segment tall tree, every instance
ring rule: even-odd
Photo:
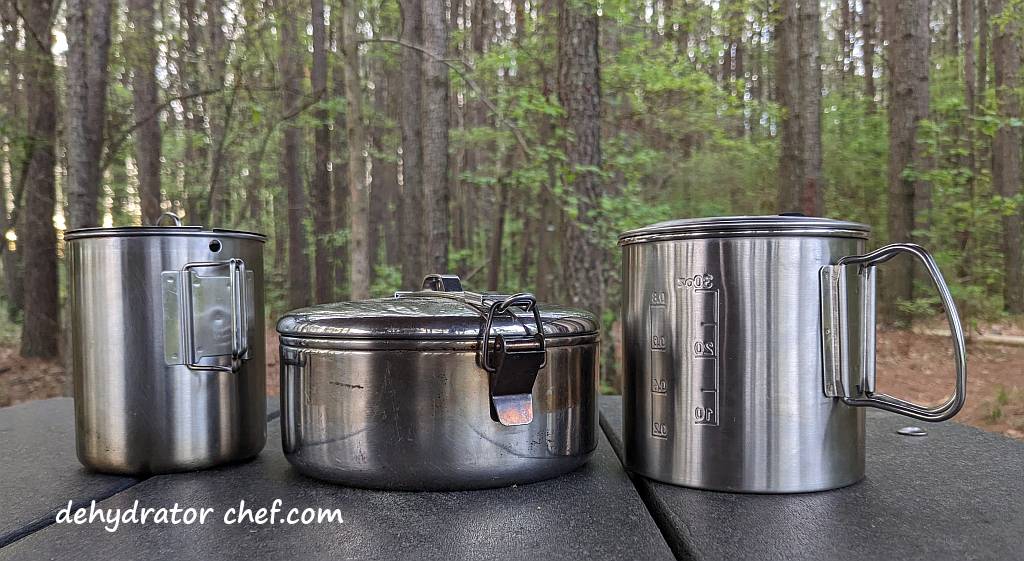
[[[403,226],[401,232],[403,252],[401,264],[403,288],[417,288],[428,268],[425,257],[426,245],[426,232],[424,218],[422,131],[421,119],[422,103],[421,93],[423,85],[421,54],[418,50],[406,46],[401,51],[401,101],[399,118],[401,131],[402,159],[402,196],[399,203]],[[402,22],[401,41],[407,45],[421,45],[423,30],[419,0],[399,0]]]
[[[128,0],[128,13],[134,31],[132,37],[134,45],[131,58],[133,107],[136,125],[134,146],[143,222],[147,224],[155,223],[161,213],[161,163],[162,139],[159,117],[158,86],[156,72],[158,54],[154,24],[155,15],[154,0]]]
[[[875,68],[874,64],[876,15],[873,0],[861,0],[862,62],[864,69],[864,96],[867,101],[868,110],[873,113],[876,109],[876,89],[874,77]]]
[[[309,305],[311,297],[311,284],[309,276],[310,264],[306,226],[308,215],[308,203],[301,170],[302,162],[302,130],[292,119],[284,124],[280,173],[287,195],[288,239],[288,300],[291,307],[295,308]],[[301,55],[303,51],[296,32],[295,13],[288,9],[288,4],[279,0],[275,4],[280,39],[279,58],[282,112],[286,116],[294,115],[301,110],[299,102],[303,87]]]
[[[909,0],[887,4],[887,12],[883,22],[889,44],[888,62],[889,68],[889,133],[890,153],[888,169],[889,197],[888,206],[888,232],[891,240],[914,240],[915,211],[920,205],[917,201],[927,187],[917,174],[907,172],[922,172],[925,168],[925,155],[917,140],[918,127],[921,120],[927,118],[929,109],[929,0]],[[910,322],[910,315],[899,306],[899,301],[907,301],[913,298],[913,263],[906,259],[897,259],[885,270],[887,291],[883,309],[891,321]]]
[[[428,55],[422,58],[423,68],[421,120],[422,124],[422,179],[428,220],[427,243],[427,259],[431,272],[446,273],[448,265],[449,225],[449,206],[450,192],[448,178],[449,123],[448,90],[449,84],[448,69],[446,65],[448,36],[445,14],[445,6],[442,1],[421,1],[423,46]]]
[[[349,224],[349,214],[348,210],[350,195],[348,185],[348,155],[347,133],[335,135],[332,144],[333,152],[332,177],[332,213],[331,222],[333,232],[345,229]],[[342,99],[345,95],[343,36],[342,22],[340,17],[332,17],[331,35],[334,45],[332,50],[336,52],[337,56],[332,57],[331,81],[332,97]],[[335,245],[333,254],[335,287],[332,299],[348,299],[348,277],[349,243],[343,238]],[[334,114],[334,131],[346,131],[345,113],[337,110]],[[339,4],[332,4],[333,11]]]
[[[59,335],[56,236],[53,220],[56,194],[55,173],[55,154],[57,102],[51,31],[53,8],[51,0],[37,0],[23,4],[21,11],[26,31],[25,46],[26,53],[24,75],[26,89],[32,96],[27,115],[28,158],[26,180],[23,237],[25,298],[23,327],[20,354],[26,357],[57,357]]]
[[[333,298],[333,261],[328,237],[332,231],[332,198],[329,165],[331,154],[331,144],[329,114],[321,105],[314,114],[317,123],[314,132],[314,171],[310,185],[315,241],[315,301],[320,302],[330,302]],[[314,98],[322,101],[327,99],[327,41],[323,0],[311,0],[313,53],[311,84]]]
[[[800,121],[802,173],[800,178],[802,186],[803,206],[805,213],[819,216],[824,214],[822,174],[821,121],[822,113],[821,26],[820,4],[819,0],[801,0],[799,8],[799,106],[796,110]]]
[[[370,228],[369,251],[371,262],[371,284],[377,277],[378,269],[372,265],[377,263],[383,247],[386,265],[395,267],[400,266],[399,257],[401,253],[399,235],[401,220],[396,216],[400,194],[397,152],[390,141],[389,126],[398,114],[397,94],[398,68],[384,57],[375,57],[369,65],[374,86],[373,95],[374,115],[368,136],[372,154],[372,176],[370,208]]]
[[[570,191],[576,198],[575,223],[568,228],[566,244],[566,273],[570,299],[574,305],[593,311],[600,316],[604,308],[604,251],[598,235],[596,213],[604,190],[597,171],[601,167],[600,116],[601,91],[600,86],[598,41],[599,21],[596,4],[589,0],[557,0],[558,39],[557,52],[558,97],[564,111],[563,126],[568,133],[565,147],[566,165],[565,181]]]
[[[68,198],[67,226],[72,229],[99,225],[98,203],[100,194],[101,174],[100,164],[104,141],[103,134],[106,111],[108,60],[110,37],[111,0],[68,0],[66,8],[67,64],[67,117],[68,183],[65,190]]]
[[[780,212],[801,212],[808,215],[821,215],[824,209],[822,193],[821,118],[820,7],[817,0],[781,0],[776,35],[776,99],[783,111],[780,124],[780,157],[778,169],[778,208]]]
[[[349,245],[349,279],[351,298],[355,300],[369,298],[371,257],[369,251],[369,193],[366,177],[365,159],[363,153],[366,148],[366,135],[362,117],[362,91],[359,73],[359,62],[357,28],[358,6],[353,0],[344,0],[342,8],[342,37],[346,106],[346,125],[348,149],[348,173],[350,200],[349,211],[350,222]]]
[[[977,110],[976,89],[976,78],[974,36],[975,23],[975,7],[974,0],[961,0],[960,5],[961,13],[960,22],[963,28],[960,37],[962,42],[963,58],[963,72],[965,104],[969,114],[973,116]],[[973,155],[973,149],[969,152]]]
[[[1021,190],[1021,136],[1019,122],[1021,118],[1020,84],[1021,48],[1020,24],[1013,11],[1012,4],[1006,0],[992,0],[990,7],[995,22],[992,38],[992,55],[994,70],[994,84],[1000,125],[992,141],[992,180],[994,189],[1005,199],[1012,200],[1019,197]],[[1004,302],[1006,310],[1012,313],[1024,313],[1024,256],[1021,251],[1024,240],[1024,211],[1018,204],[1012,212],[1004,214],[1002,244],[1005,274],[1004,285]]]
[[[0,186],[6,187],[0,200],[0,236],[6,237],[7,231],[17,231],[17,213],[22,201],[23,184],[20,180],[24,165],[19,150],[15,150],[15,132],[23,129],[26,105],[24,93],[20,86],[19,44],[22,36],[18,22],[18,16],[13,2],[0,3],[0,22],[3,26],[3,68],[8,80],[3,101],[3,117],[9,129],[6,133],[7,151],[0,151],[7,162],[10,175],[10,185],[0,180]],[[8,318],[13,321],[19,317],[23,309],[24,293],[21,252],[0,240],[0,251],[3,255],[4,280]],[[8,191],[13,201],[13,207],[9,213],[7,205]]]
[[[209,130],[209,147],[206,151],[207,160],[206,167],[208,175],[206,179],[207,191],[206,201],[207,215],[206,223],[213,225],[221,225],[226,223],[229,209],[230,198],[224,183],[224,173],[226,141],[236,99],[239,80],[235,80],[236,85],[231,94],[219,96],[203,96],[203,107]],[[211,92],[222,90],[225,86],[228,52],[227,39],[224,30],[223,0],[205,0],[204,7],[206,22],[204,27],[202,60],[206,71],[205,80],[207,90]]]

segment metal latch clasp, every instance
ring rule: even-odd
[[[481,365],[489,374],[489,382],[492,418],[506,426],[528,425],[533,419],[533,400],[532,391],[538,373],[546,364],[546,348],[542,325],[535,297],[531,294],[519,293],[491,305],[487,312],[481,345]],[[491,329],[495,315],[509,313],[510,307],[518,307],[533,314],[537,332],[527,339],[510,339],[500,334],[494,337],[493,351],[491,347]]]

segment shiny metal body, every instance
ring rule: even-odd
[[[263,276],[263,237],[256,234],[185,227],[142,227],[134,228],[89,228],[66,233],[69,268],[69,301],[78,457],[85,466],[104,473],[149,474],[197,469],[256,456],[265,444],[266,423]]]
[[[824,490],[850,485],[864,477],[864,413],[860,403],[844,402],[841,395],[826,396],[823,314],[822,269],[865,252],[866,226],[821,219],[778,217],[751,217],[702,221],[678,221],[674,227],[653,227],[623,235],[623,326],[625,463],[628,469],[655,480],[697,488],[737,492],[782,493]],[[841,349],[850,396],[873,397],[874,310],[873,276],[869,298],[867,285],[853,280],[835,300],[843,302],[843,332],[860,346]],[[939,414],[945,418],[955,414],[963,400],[965,369],[958,370],[957,393]],[[958,369],[965,365],[958,346]],[[865,386],[869,365],[872,387]],[[870,331],[871,340],[858,338]],[[953,330],[956,342],[958,319]]]
[[[405,490],[447,490],[489,488],[548,479],[577,468],[588,460],[598,441],[598,371],[599,349],[596,318],[584,312],[539,304],[529,309],[507,308],[491,319],[489,344],[493,372],[484,367],[481,346],[485,317],[468,305],[473,296],[405,293],[393,298],[319,306],[291,312],[277,323],[281,338],[281,417],[284,451],[289,461],[305,475],[353,486]],[[543,354],[531,376],[519,378],[511,358],[523,345],[530,346],[527,357]],[[538,319],[543,326],[541,349],[533,347]],[[517,304],[527,294],[493,301]],[[491,295],[474,295],[488,310]]]

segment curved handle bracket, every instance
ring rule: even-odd
[[[253,314],[252,291],[253,273],[246,270],[245,263],[240,258],[225,261],[188,263],[178,271],[162,272],[164,306],[165,360],[167,364],[179,364],[198,371],[237,371],[243,361],[249,358],[249,329]],[[198,276],[196,270],[206,268],[228,268],[227,276]],[[230,334],[223,328],[229,319]]]
[[[875,407],[930,422],[944,421],[952,417],[962,408],[966,394],[966,349],[961,322],[950,292],[932,256],[917,244],[900,243],[885,246],[869,254],[841,258],[837,264],[821,268],[822,347],[824,359],[824,392],[827,397],[841,398],[847,405]],[[910,254],[921,262],[928,272],[939,295],[952,336],[956,374],[954,392],[944,403],[934,407],[927,407],[884,394],[875,392],[875,314],[876,292],[875,268],[901,253]]]

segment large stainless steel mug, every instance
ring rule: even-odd
[[[69,267],[69,301],[78,458],[88,468],[109,473],[146,474],[197,469],[256,456],[265,445],[266,423],[263,270],[263,236],[246,232],[182,226],[171,214],[175,226],[76,229],[65,234]]]
[[[921,247],[901,242],[864,255],[869,228],[863,224],[798,216],[758,216],[667,221],[620,235],[623,252],[624,422],[625,462],[628,469],[652,479],[692,487],[724,491],[778,493],[824,490],[850,485],[864,477],[864,406],[877,407],[926,421],[944,421],[959,412],[965,396],[966,364],[963,333],[951,295],[931,256]],[[921,261],[936,287],[952,333],[956,376],[953,396],[935,408],[915,404],[875,392],[875,267],[902,253]]]
[[[537,303],[531,294],[504,295],[463,291],[457,276],[428,276],[421,291],[399,293],[390,298],[320,305],[288,312],[276,325],[281,336],[281,419],[284,451],[289,462],[306,475],[352,486],[407,490],[454,490],[505,486],[547,479],[575,469],[586,462],[598,444],[597,374],[599,347],[597,318],[585,311]]]

